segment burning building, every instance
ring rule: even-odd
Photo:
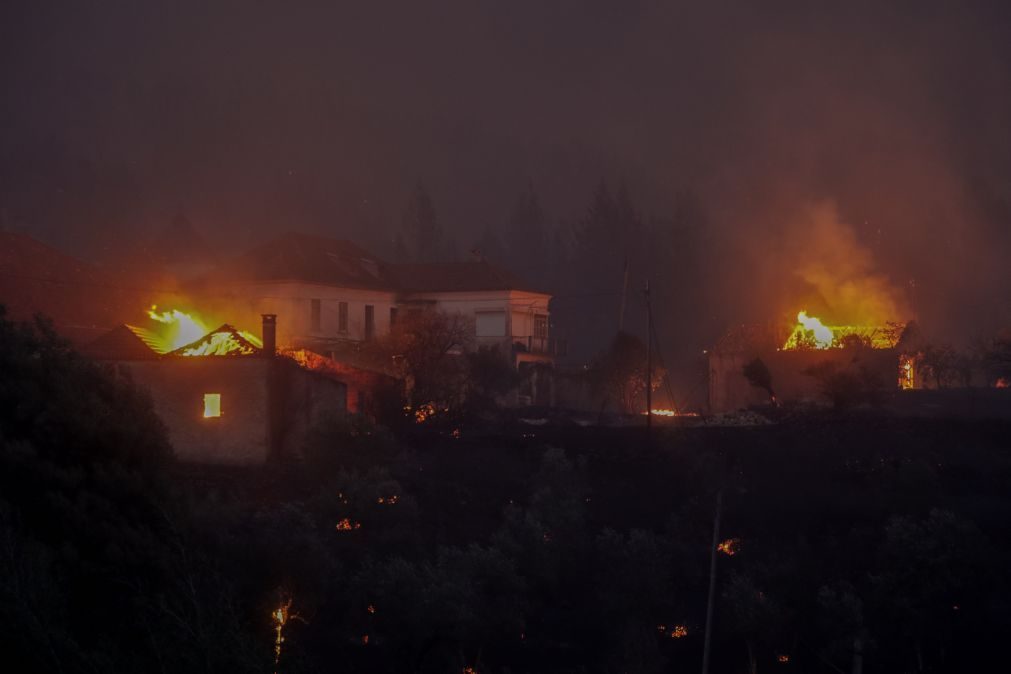
[[[516,402],[549,404],[553,396],[552,374],[557,345],[550,333],[549,294],[532,287],[503,268],[485,260],[414,264],[391,264],[349,241],[289,232],[228,261],[189,287],[191,292],[205,306],[236,323],[244,323],[257,314],[270,313],[286,316],[285,324],[278,329],[278,343],[282,348],[307,351],[364,368],[356,359],[359,345],[389,335],[399,318],[416,311],[432,309],[465,317],[474,324],[473,343],[478,346],[496,346],[522,376]],[[367,389],[350,391],[351,411],[367,406]]]
[[[83,349],[85,354],[107,364],[115,375],[129,380],[150,395],[156,412],[162,420],[178,457],[187,461],[218,464],[255,465],[297,453],[308,429],[325,418],[345,415],[347,404],[347,385],[325,370],[312,368],[276,351],[276,316],[268,314],[262,317],[262,339],[225,323],[190,342],[178,344],[153,331],[125,325],[114,328]],[[169,333],[178,340],[185,330]]]
[[[915,360],[904,355],[911,333],[910,326],[893,323],[877,326],[830,326],[801,310],[795,326],[743,325],[729,332],[707,352],[709,369],[708,405],[710,413],[723,413],[761,404],[788,402],[815,402],[823,399],[823,383],[817,375],[828,372],[852,372],[871,385],[887,388],[914,388],[916,384]],[[748,371],[750,367],[761,370],[761,376]]]

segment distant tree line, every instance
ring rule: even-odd
[[[705,284],[699,282],[715,250],[711,247],[708,218],[700,200],[689,191],[677,194],[672,215],[665,217],[646,216],[637,208],[624,182],[614,187],[602,181],[591,191],[583,213],[571,219],[548,213],[531,182],[521,192],[500,221],[489,223],[460,249],[441,223],[434,199],[420,183],[411,194],[394,241],[393,256],[400,261],[433,261],[459,258],[486,259],[503,265],[537,288],[553,293],[552,329],[567,340],[575,360],[586,361],[606,349],[619,330],[646,339],[643,286],[648,277],[659,311],[656,315],[658,334],[671,354],[691,350],[713,338],[709,313],[704,310],[710,299]],[[625,307],[622,321],[622,294]]]

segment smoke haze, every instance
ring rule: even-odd
[[[6,3],[0,13],[0,82],[9,94],[0,116],[0,198],[4,224],[92,258],[109,260],[127,245],[150,240],[181,212],[223,253],[288,228],[348,237],[388,255],[408,197],[419,180],[430,190],[442,224],[464,252],[487,230],[504,228],[514,198],[532,182],[553,227],[567,234],[599,181],[624,182],[642,214],[665,219],[677,211],[679,194],[694,194],[706,214],[703,244],[691,253],[674,245],[633,281],[671,265],[700,268],[689,291],[703,297],[704,313],[671,317],[668,334],[700,327],[688,340],[695,349],[731,324],[782,316],[814,289],[830,311],[846,314],[871,291],[878,303],[860,312],[916,315],[940,335],[955,338],[1009,324],[1007,253],[1011,244],[1011,10],[1007,2],[854,2],[824,6],[792,1],[692,3],[615,0],[500,3],[453,0],[447,2],[163,3]],[[814,232],[817,243],[801,258],[800,242]],[[614,276],[620,278],[622,251],[615,251]]]

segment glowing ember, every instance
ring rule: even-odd
[[[790,656],[785,654],[781,654],[777,656],[777,661],[781,663],[788,663],[790,660]]]
[[[375,614],[376,612],[376,608],[374,605],[370,604],[367,608],[367,612],[370,614]]]
[[[674,626],[670,633],[670,637],[674,639],[679,639],[687,636],[688,632],[686,626],[678,624]]]
[[[341,531],[348,531],[357,530],[361,528],[361,523],[356,521],[352,522],[349,518],[344,518],[336,524],[336,530]]]
[[[387,497],[379,497],[376,502],[381,505],[393,505],[397,503],[399,499],[399,495],[394,495]]]
[[[274,647],[275,659],[275,668],[279,663],[282,651],[282,646],[285,640],[283,633],[285,627],[290,620],[298,618],[297,614],[294,614],[290,612],[292,601],[290,597],[283,602],[272,612],[271,616],[274,623],[275,639]]]
[[[424,423],[440,412],[448,412],[450,408],[446,407],[440,409],[430,402],[426,402],[425,404],[419,406],[412,410],[410,407],[404,407],[404,409],[408,414],[412,412],[415,417],[415,423]]]
[[[718,544],[717,549],[721,552],[729,556],[733,556],[740,551],[740,539],[734,538],[725,540]]]

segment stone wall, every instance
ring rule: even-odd
[[[184,461],[214,464],[257,465],[273,459],[297,455],[310,428],[328,416],[343,416],[346,411],[346,386],[326,376],[304,370],[290,360],[247,357],[203,357],[199,358],[168,358],[120,363],[117,368],[121,375],[131,379],[151,396],[156,412],[166,426],[177,457]],[[204,394],[220,394],[221,417],[204,418]]]

